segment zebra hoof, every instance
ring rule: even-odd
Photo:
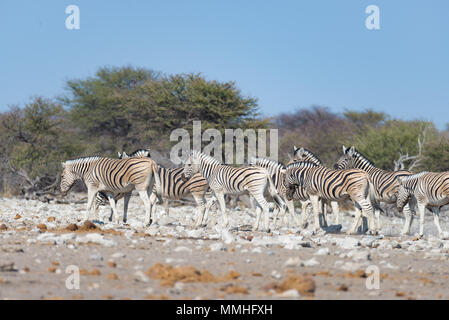
[[[127,219],[123,219],[123,223],[127,224],[125,223],[127,223]]]
[[[147,226],[148,227],[152,225],[153,221],[151,218],[146,224]]]

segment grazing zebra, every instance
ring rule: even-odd
[[[278,192],[284,199],[286,203],[289,212],[291,216],[298,226],[306,227],[305,226],[304,214],[302,224],[299,220],[294,211],[294,205],[293,200],[297,200],[301,201],[302,206],[303,210],[308,209],[311,205],[308,196],[303,188],[297,188],[294,194],[292,200],[286,200],[286,196],[287,186],[285,183],[285,175],[286,167],[282,164],[278,162],[268,159],[264,158],[256,158],[254,157],[250,159],[249,165],[258,166],[267,169],[271,176],[273,182]],[[286,210],[275,208],[274,221],[274,228],[276,228],[277,217],[280,212],[281,219],[281,223],[282,223]]]
[[[115,215],[117,213],[114,199],[114,195],[118,193],[128,193],[135,189],[137,190],[145,206],[146,212],[145,224],[149,225],[152,223],[151,210],[151,205],[148,198],[147,189],[152,186],[156,181],[156,187],[160,195],[160,181],[157,172],[157,164],[152,159],[144,157],[138,157],[123,159],[114,159],[98,157],[86,157],[67,161],[62,163],[63,170],[61,176],[60,190],[65,195],[74,184],[76,180],[81,179],[85,182],[88,190],[88,200],[85,220],[88,220],[96,195],[100,191],[105,191]]]
[[[228,217],[226,213],[225,200],[224,198],[225,194],[239,194],[247,191],[257,202],[258,207],[256,220],[253,229],[257,230],[259,226],[260,214],[260,209],[263,210],[265,220],[264,221],[265,230],[269,231],[268,220],[269,205],[264,196],[264,192],[267,187],[276,204],[282,208],[285,208],[285,202],[279,195],[274,185],[270,175],[266,169],[252,166],[237,168],[221,164],[217,159],[194,150],[191,153],[184,166],[184,180],[192,177],[195,173],[199,173],[207,180],[208,184],[211,189],[214,196],[218,201],[223,217],[225,227],[229,224]]]
[[[360,169],[368,173],[375,189],[375,194],[377,202],[384,202],[390,204],[392,204],[396,202],[399,185],[397,178],[411,175],[411,172],[405,170],[395,171],[386,171],[375,167],[373,163],[366,157],[354,148],[354,146],[347,148],[343,144],[343,155],[338,160],[334,166],[335,169],[348,169],[355,168]],[[413,207],[408,203],[404,206],[405,222],[402,232],[402,234],[407,234],[409,231],[407,227],[411,222]],[[375,214],[379,230],[381,226],[380,219],[380,211],[375,209]]]
[[[307,162],[311,162],[319,166],[322,166],[322,163],[320,159],[308,149],[302,147],[298,148],[294,145],[293,161]],[[340,216],[338,203],[332,200],[330,203],[334,217],[334,223],[339,225],[339,216]],[[325,226],[327,223],[327,218],[326,201],[323,199],[321,199],[321,207],[323,216],[324,224]],[[307,219],[307,217],[304,218]]]
[[[118,193],[113,195],[113,200],[116,204],[119,199],[124,198],[124,209],[123,222],[126,223],[127,221],[127,213],[129,201],[131,197],[132,191],[127,193]],[[118,152],[118,158],[121,159],[131,157],[146,157],[151,158],[150,151],[149,149],[137,149],[129,155],[126,154],[126,152],[121,152],[123,153]],[[110,202],[106,192],[101,191],[97,193],[94,205],[94,211],[95,215],[98,215],[98,210],[100,205],[104,205]],[[113,221],[112,220],[114,212],[111,206],[111,211],[109,221]],[[116,215],[116,222],[119,223],[119,217],[120,216]]]
[[[339,170],[331,170],[310,162],[296,162],[287,166],[286,178],[289,188],[287,191],[287,199],[292,199],[292,195],[296,188],[300,186],[304,188],[309,195],[313,207],[315,226],[315,230],[320,229],[319,216],[319,198],[326,199],[332,201],[342,201],[350,198],[354,203],[358,210],[352,226],[347,234],[353,234],[358,226],[362,215],[368,217],[368,227],[371,232],[375,233],[373,226],[373,206],[379,206],[375,200],[373,187],[367,173],[359,169]]]
[[[405,176],[398,177],[399,189],[397,196],[397,207],[400,212],[404,209],[407,203],[412,199],[416,201],[420,216],[420,221],[419,236],[423,236],[424,232],[424,225],[425,211],[426,207],[430,207],[434,215],[434,223],[438,230],[439,235],[442,239],[444,236],[439,221],[439,211],[440,207],[449,203],[449,172],[433,173],[435,172],[421,172],[421,173]],[[411,218],[406,228],[407,234],[410,230]]]

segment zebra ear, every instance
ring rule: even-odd
[[[293,149],[295,155],[296,151],[298,149],[294,144]]]
[[[117,152],[118,156],[118,158],[122,159],[120,158],[122,158],[121,152]]]
[[[352,145],[348,152],[348,155],[352,156],[353,154],[354,156],[355,151],[355,147],[353,146]]]
[[[305,150],[304,147],[301,147],[299,151],[299,153],[301,156],[305,154]]]
[[[343,154],[345,154],[347,149],[344,144],[343,146],[342,144],[342,148]]]
[[[404,181],[404,177],[402,176],[398,176],[396,179],[400,185],[402,185]]]

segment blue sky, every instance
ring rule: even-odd
[[[65,80],[90,76],[101,66],[135,65],[169,73],[200,72],[208,78],[223,81],[234,80],[245,95],[257,96],[262,113],[269,116],[313,105],[324,105],[335,111],[372,109],[386,112],[397,118],[432,120],[442,129],[449,120],[449,0],[417,1],[412,0],[278,1],[220,1],[212,0],[168,1],[42,1],[0,0],[0,111],[7,110],[8,105],[16,104],[23,105],[34,95],[54,97],[64,92]],[[80,30],[67,30],[65,26],[65,7],[75,3],[80,9]],[[365,29],[365,8],[372,3],[380,8],[380,30]]]

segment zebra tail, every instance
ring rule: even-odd
[[[162,191],[161,182],[158,169],[158,165],[154,162],[152,166],[153,170],[153,172],[155,179],[155,183],[156,193],[159,199],[161,199],[162,195]]]
[[[370,181],[369,180],[369,185],[368,194],[370,199],[373,206],[373,209],[378,210],[383,213],[385,213],[382,208],[381,208],[379,203],[376,198],[376,195],[374,186],[372,182]]]
[[[272,180],[271,176],[269,172],[267,172],[267,176],[269,183],[269,190],[270,194],[278,207],[283,210],[286,208],[286,204],[284,199],[280,196]]]

